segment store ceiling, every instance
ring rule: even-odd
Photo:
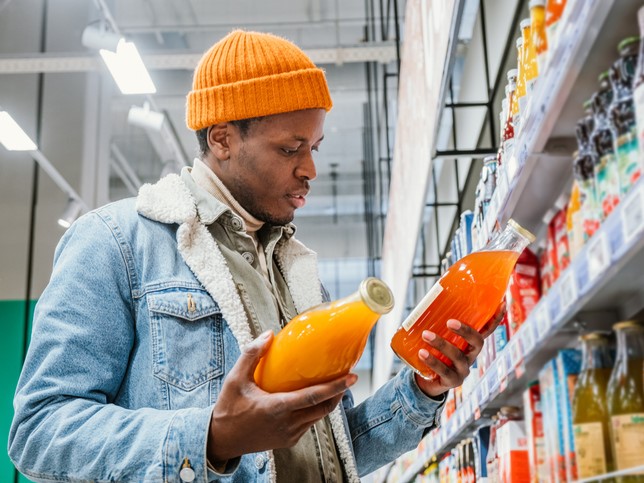
[[[149,69],[158,92],[152,96],[153,103],[167,115],[189,163],[196,153],[196,138],[185,126],[185,96],[191,86],[192,70],[198,56],[235,27],[273,33],[291,39],[307,51],[318,53],[324,49],[352,49],[379,45],[391,60],[395,49],[392,43],[365,43],[366,1],[375,6],[375,26],[380,41],[379,3],[372,0],[280,0],[223,2],[208,0],[40,0],[28,0],[31,6],[44,5],[47,19],[44,30],[32,34],[37,36],[46,30],[45,50],[41,52],[22,46],[20,42],[2,45],[0,60],[0,78],[11,73],[45,72],[48,79],[56,78],[58,70],[73,66],[78,76],[99,72],[100,78],[99,100],[94,108],[79,109],[84,115],[63,121],[81,128],[94,116],[98,116],[98,130],[109,130],[109,142],[100,142],[100,133],[95,145],[104,152],[97,155],[115,158],[114,146],[140,182],[153,182],[165,172],[177,169],[176,156],[164,136],[127,123],[127,114],[132,105],[143,106],[146,96],[123,96],[118,90],[96,54],[81,45],[81,35],[87,25],[111,16],[121,32],[136,43],[145,62],[146,57],[185,59],[186,67]],[[366,226],[364,222],[363,161],[364,107],[367,101],[366,63],[348,61],[341,64],[323,62],[321,66],[326,70],[334,105],[325,124],[325,139],[317,156],[318,179],[314,182],[306,206],[297,213],[298,236],[320,253],[321,260],[365,259],[366,272]],[[329,283],[345,294],[365,273],[345,273],[341,268]],[[113,167],[109,176],[109,198],[113,200],[132,195]],[[30,8],[22,2],[0,1],[0,14]],[[395,83],[390,82],[390,110],[395,108]],[[393,39],[393,2],[388,1],[391,19],[389,29]],[[398,11],[402,21],[405,5],[404,0],[398,0]],[[68,159],[61,162],[83,164],[78,160]],[[7,22],[6,29],[22,29]],[[87,93],[78,92],[79,103]],[[45,96],[54,94],[46,88]],[[381,85],[378,99],[383,97]],[[58,63],[53,57],[65,59]],[[63,166],[58,167],[64,173],[67,169]],[[33,25],[40,22],[32,17]]]

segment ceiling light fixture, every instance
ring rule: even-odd
[[[60,218],[58,220],[58,224],[62,227],[66,229],[70,227],[72,223],[76,220],[80,213],[82,208],[82,204],[76,199],[70,198],[64,211]]]
[[[37,149],[36,145],[12,117],[7,111],[0,110],[0,142],[8,151],[32,151]]]
[[[127,119],[129,124],[135,125],[144,128],[159,132],[161,131],[165,120],[165,115],[162,113],[150,108],[150,104],[146,101],[143,107],[133,105],[129,110]]]
[[[105,23],[88,25],[83,32],[82,39],[82,45],[92,49],[98,49],[101,56],[112,76],[123,94],[151,94],[156,92],[156,88],[146,68],[135,44],[126,40],[116,33],[109,30]]]

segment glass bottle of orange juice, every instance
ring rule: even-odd
[[[530,0],[529,6],[530,11],[532,42],[534,46],[537,58],[538,73],[542,75],[545,69],[546,57],[548,47],[546,31],[545,18],[546,14],[545,10],[546,0]]]
[[[447,328],[446,323],[449,319],[456,319],[478,331],[482,331],[499,306],[505,293],[511,273],[520,254],[528,245],[534,241],[535,237],[513,220],[509,220],[505,229],[494,237],[485,247],[464,257],[449,268],[434,285],[407,318],[392,338],[391,345],[394,352],[420,375],[429,380],[437,376],[418,356],[419,349],[423,348],[446,364],[451,365],[451,361],[438,351],[426,343],[422,338],[423,331],[429,330],[462,350],[467,348],[467,342]]]
[[[270,347],[259,363],[254,375],[255,381],[266,392],[278,392],[291,391],[332,380],[347,374],[358,361],[364,350],[371,330],[381,315],[390,312],[394,304],[393,294],[387,285],[377,278],[370,277],[362,281],[358,291],[346,297],[319,305],[297,315],[276,335]]]
[[[517,70],[516,87],[512,104],[511,109],[514,134],[517,135],[520,129],[520,107],[525,101],[523,100],[526,94],[525,77],[524,73],[525,69],[523,57],[524,57],[524,43],[523,38],[518,38],[516,41],[517,55]]]

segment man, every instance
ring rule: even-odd
[[[324,117],[332,105],[324,74],[294,44],[273,35],[235,31],[213,46],[198,65],[187,101],[187,125],[197,132],[201,153],[193,168],[143,187],[136,200],[125,200],[100,208],[76,221],[57,247],[53,275],[36,308],[32,340],[15,397],[15,416],[10,435],[9,454],[19,470],[36,481],[260,481],[315,482],[354,481],[414,447],[437,422],[447,389],[461,383],[484,341],[481,335],[453,320],[448,325],[471,345],[466,355],[433,334],[425,333],[427,344],[436,347],[454,362],[450,368],[421,349],[421,356],[441,379],[427,382],[406,369],[357,408],[346,390],[357,380],[354,374],[290,393],[267,394],[254,384],[253,372],[275,333],[297,313],[323,301],[323,291],[317,275],[315,255],[294,238],[294,210],[304,205],[310,182],[316,175],[313,153],[322,142]]]

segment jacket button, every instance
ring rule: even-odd
[[[195,473],[191,466],[189,458],[185,458],[181,466],[180,475],[179,473],[180,478],[183,482],[190,483],[195,480]]]
[[[237,231],[241,230],[243,227],[242,221],[238,218],[237,217],[233,217],[231,220],[231,225],[234,230]]]
[[[253,264],[255,260],[255,256],[251,253],[249,252],[244,252],[242,255],[242,256],[249,264]]]
[[[257,469],[259,469],[263,468],[266,463],[267,459],[267,458],[264,454],[260,454],[256,456],[255,461],[255,465]]]

